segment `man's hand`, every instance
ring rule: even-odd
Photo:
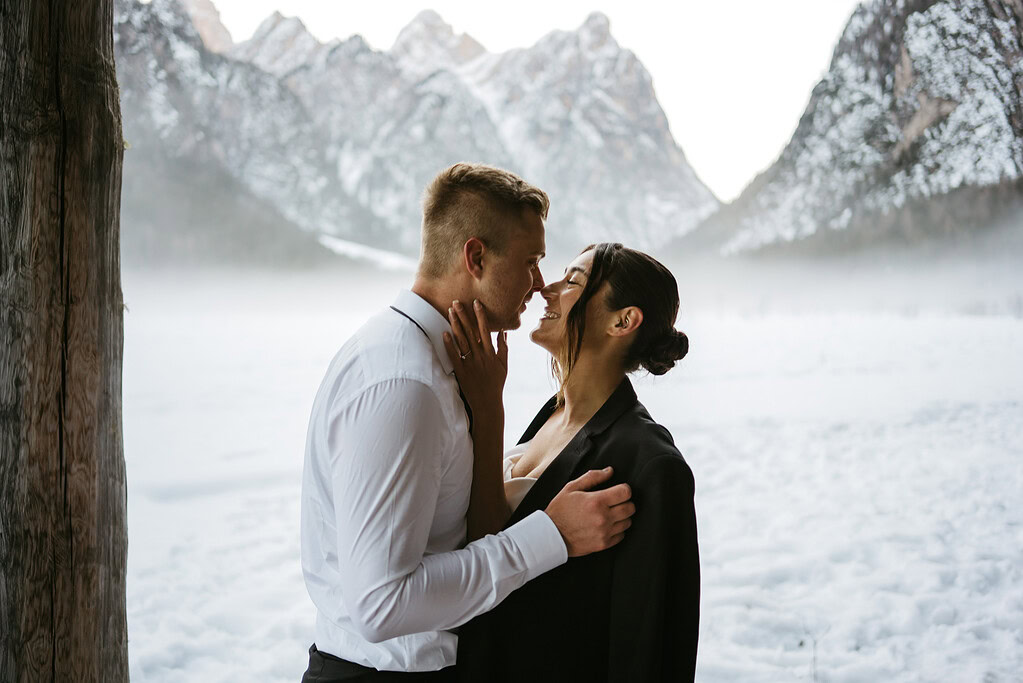
[[[606,549],[620,542],[631,523],[631,517],[635,512],[635,505],[630,501],[631,490],[627,483],[598,491],[588,491],[613,476],[612,467],[601,470],[591,470],[566,485],[549,504],[545,511],[558,528],[566,544],[569,557],[577,557]]]

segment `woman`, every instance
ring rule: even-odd
[[[470,539],[499,530],[546,506],[565,484],[588,470],[613,467],[614,477],[605,485],[626,482],[632,487],[635,516],[616,531],[622,542],[607,551],[573,559],[525,585],[489,612],[464,625],[459,633],[458,672],[463,681],[682,681],[694,678],[699,615],[699,570],[692,474],[665,428],[654,421],[637,397],[626,374],[641,367],[660,376],[688,352],[688,338],[673,328],[679,307],[676,280],[664,266],[649,256],[614,242],[588,246],[567,268],[563,278],[542,288],[547,310],[529,337],[552,354],[552,368],[561,388],[535,416],[516,447],[500,458],[503,410],[499,402],[507,369],[507,348],[503,332],[493,350],[484,314],[479,308],[475,327],[464,312],[450,312],[454,338],[446,337],[457,378],[477,419],[473,434],[476,461],[468,524]]]

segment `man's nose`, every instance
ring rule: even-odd
[[[531,292],[541,292],[545,285],[543,278],[542,273],[539,268],[536,268],[535,274],[533,278],[533,286]]]

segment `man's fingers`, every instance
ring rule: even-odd
[[[621,504],[631,499],[631,489],[628,484],[622,483],[599,492],[599,494],[602,498],[602,502],[610,507]]]
[[[607,547],[609,548],[614,546],[624,540],[625,535],[624,533],[620,533],[614,535],[610,537]]]
[[[601,470],[590,470],[564,486],[563,491],[583,491],[588,490],[612,477],[613,471],[610,466]]]
[[[636,509],[634,504],[630,502],[619,504],[614,506],[609,509],[610,518],[616,522],[628,519],[634,515]]]
[[[632,523],[631,519],[625,519],[614,523],[611,526],[611,531],[612,535],[623,534],[627,529],[631,527]]]

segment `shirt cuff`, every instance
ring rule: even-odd
[[[556,525],[544,511],[537,510],[507,529],[503,533],[510,537],[521,552],[527,568],[528,581],[565,563],[568,558],[567,547]]]

